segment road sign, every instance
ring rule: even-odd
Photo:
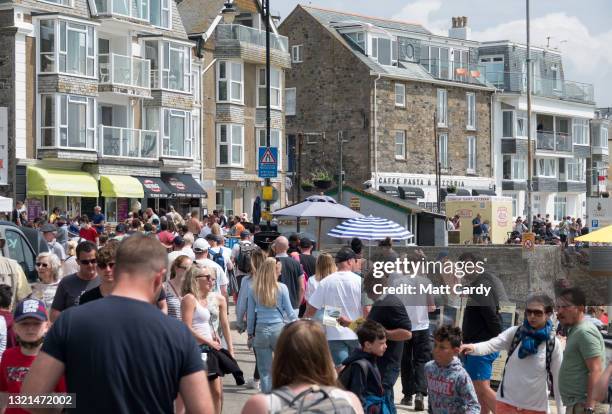
[[[592,226],[590,227],[595,228],[599,227],[599,224],[597,219],[593,219],[592,222]]]
[[[267,211],[262,211],[262,215],[261,218],[265,221],[271,221],[273,217],[271,213]]]
[[[535,242],[535,233],[523,233],[522,236],[522,241],[523,249],[526,250],[532,251],[534,250]]]
[[[278,148],[274,147],[258,147],[259,155],[258,176],[261,178],[276,178],[278,169]]]

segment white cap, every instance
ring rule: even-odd
[[[193,244],[191,249],[195,252],[207,252],[210,247],[209,243],[204,239],[202,238],[198,238]]]

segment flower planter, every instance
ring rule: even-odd
[[[301,184],[301,189],[306,192],[310,192],[314,190],[314,186],[310,184]]]
[[[313,182],[316,188],[324,190],[328,189],[331,187],[332,181],[330,180],[313,180]]]

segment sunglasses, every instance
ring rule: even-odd
[[[96,264],[97,263],[97,259],[92,259],[90,260],[79,260],[79,264],[84,265]]]
[[[49,265],[46,263],[37,262],[36,265],[36,267],[40,267],[47,268]]]
[[[185,270],[189,269],[189,266],[188,266],[180,265],[182,266],[177,266],[178,269],[182,269]]]
[[[208,274],[204,274],[206,275],[199,275],[194,278],[197,279],[205,278],[211,281],[216,281],[216,278],[212,278],[212,275]]]
[[[526,309],[525,312],[526,315],[532,315],[537,317],[541,317],[544,316],[545,312],[543,310],[537,309]]]
[[[107,267],[111,269],[111,270],[113,269],[115,264],[114,262],[104,263],[101,262],[97,264],[98,268],[102,269],[106,269]]]

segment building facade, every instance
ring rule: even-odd
[[[200,65],[194,54],[195,43],[188,39],[174,1],[72,0],[28,0],[3,2],[0,20],[0,60],[4,63],[0,69],[3,87],[0,97],[0,126],[6,132],[8,155],[7,182],[0,182],[1,194],[26,202],[30,217],[57,207],[71,217],[92,213],[95,205],[101,205],[109,223],[123,220],[131,209],[141,207],[169,208],[169,197],[178,211],[185,213],[199,207],[206,194],[200,185],[202,149],[200,138],[202,113]]]
[[[532,172],[532,214],[550,215],[551,220],[557,221],[566,216],[580,217],[584,219],[588,171],[591,155],[591,121],[595,115],[593,85],[570,81],[565,77],[561,54],[555,50],[533,47],[532,52],[533,71],[532,82],[531,150],[533,161]],[[513,197],[513,217],[526,216],[527,162],[528,147],[526,46],[508,41],[483,42],[479,48],[479,62],[486,81],[498,89],[494,97],[492,114],[494,167],[497,187],[504,196]],[[594,148],[593,154],[603,152]]]
[[[591,156],[587,163],[587,197],[598,197],[609,193],[609,145],[610,133],[608,132],[612,130],[612,110],[609,108],[598,108],[595,112],[595,117],[591,122]]]
[[[204,71],[202,81],[205,99],[204,108],[203,142],[206,149],[203,161],[204,188],[212,195],[208,200],[208,209],[224,209],[227,214],[251,213],[254,200],[260,195],[264,179],[258,178],[259,149],[266,146],[266,73],[265,22],[261,16],[261,4],[255,0],[238,0],[231,2],[237,13],[232,23],[226,23],[222,18],[223,0],[183,0],[178,7],[190,37],[201,41]],[[291,66],[287,38],[278,34],[272,20],[270,38],[270,65],[271,111],[270,146],[278,148],[278,177],[271,180],[278,200],[271,205],[273,210],[286,204],[285,166],[286,162],[285,127],[284,115],[286,105],[285,86],[285,71]]]
[[[293,67],[287,74],[286,95],[291,97],[286,113],[288,146],[301,149],[290,153],[290,171],[300,162],[302,182],[313,173],[324,170],[337,179],[342,164],[345,182],[361,187],[365,182],[381,191],[394,194],[433,208],[437,200],[436,183],[436,160],[441,164],[441,199],[449,192],[466,195],[479,194],[495,194],[490,142],[491,132],[490,113],[493,88],[485,83],[477,69],[478,43],[466,39],[465,29],[452,31],[453,37],[436,36],[417,24],[399,22],[298,5],[279,27],[280,32],[289,37]]]

